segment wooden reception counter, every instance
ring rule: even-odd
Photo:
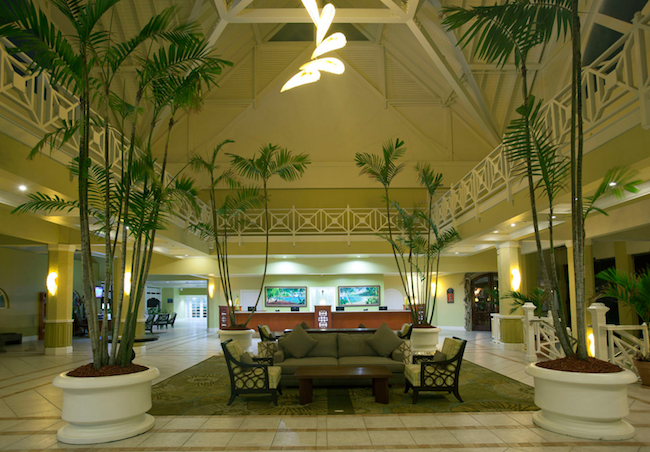
[[[330,306],[316,306],[316,312],[274,312],[256,311],[253,316],[248,326],[256,330],[257,325],[263,324],[268,325],[273,332],[280,332],[292,328],[297,324],[304,322],[308,324],[310,328],[357,328],[361,323],[369,328],[378,328],[382,323],[386,323],[389,327],[396,330],[401,328],[402,324],[411,322],[411,316],[410,311],[330,311]],[[243,323],[251,312],[237,312],[235,316],[237,323]]]

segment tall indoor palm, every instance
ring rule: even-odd
[[[17,49],[33,56],[32,71],[47,72],[53,84],[59,84],[79,98],[79,116],[66,122],[54,132],[49,134],[33,149],[32,156],[45,145],[60,146],[78,137],[79,156],[76,160],[75,172],[78,176],[78,200],[71,203],[79,210],[83,282],[94,366],[98,368],[108,364],[116,364],[116,346],[109,358],[107,321],[99,332],[92,274],[90,216],[100,223],[100,233],[104,236],[106,249],[105,285],[108,293],[115,274],[112,263],[118,237],[117,228],[123,224],[122,241],[124,249],[128,234],[126,227],[132,216],[129,211],[132,207],[144,216],[150,212],[142,205],[135,207],[147,199],[140,194],[131,197],[131,184],[140,184],[144,174],[144,186],[153,187],[154,174],[141,170],[147,161],[135,157],[135,134],[129,142],[122,140],[122,175],[116,175],[108,154],[108,134],[105,135],[105,157],[101,178],[89,157],[91,127],[103,127],[105,132],[113,130],[110,107],[120,104],[114,100],[120,97],[111,90],[112,83],[123,62],[129,57],[140,64],[138,77],[151,81],[168,77],[184,77],[194,65],[210,58],[205,51],[207,47],[192,25],[174,26],[175,10],[169,9],[153,17],[135,37],[125,42],[117,42],[110,25],[114,6],[119,0],[93,0],[86,2],[75,0],[50,0],[51,5],[61,13],[66,27],[73,33],[64,35],[31,0],[6,4],[0,24],[0,34],[21,44]],[[57,201],[68,202],[37,193],[21,210],[36,210],[53,208]],[[127,365],[131,358],[132,339],[125,336],[121,347],[124,351],[119,364]],[[121,112],[130,111],[134,132],[139,110],[138,102],[127,107],[123,101]],[[116,306],[111,306],[114,322],[114,338],[119,328],[121,302]],[[133,290],[129,310],[138,307],[137,293]],[[183,187],[186,181],[177,181],[175,187],[166,187],[176,193]],[[123,334],[136,334],[127,321]],[[127,158],[123,152],[126,144],[131,149]],[[146,222],[154,231],[157,227],[148,218]],[[148,163],[153,166],[154,160],[149,157]],[[94,107],[100,115],[92,113]],[[105,317],[108,308],[105,302]],[[150,90],[150,83],[144,87]]]
[[[295,181],[301,178],[310,162],[308,154],[294,154],[289,150],[273,144],[268,144],[259,150],[259,157],[255,154],[250,158],[245,158],[229,153],[232,165],[242,176],[262,183],[262,196],[264,204],[265,259],[264,268],[260,290],[253,310],[243,325],[247,325],[256,309],[262,296],[268,267],[270,222],[268,204],[269,200],[268,183],[272,177],[277,176],[286,181]]]
[[[226,300],[230,322],[231,326],[236,326],[235,309],[233,302],[228,250],[228,240],[232,227],[237,225],[242,219],[245,212],[250,209],[261,208],[264,204],[257,187],[241,186],[236,174],[232,169],[222,170],[218,160],[219,155],[224,146],[234,141],[224,140],[205,156],[195,152],[191,157],[189,164],[194,171],[208,174],[210,182],[208,187],[211,211],[210,223],[200,222],[192,226],[203,238],[214,242],[219,270],[219,279],[223,294]]]
[[[504,141],[507,156],[527,180],[537,249],[537,261],[545,286],[546,298],[550,303],[560,344],[567,357],[575,353],[581,359],[587,358],[585,315],[577,316],[577,347],[574,352],[566,326],[566,316],[560,296],[553,245],[550,252],[551,274],[549,274],[541,243],[536,198],[538,189],[547,198],[552,212],[554,200],[567,185],[571,186],[572,226],[576,288],[575,293],[577,312],[585,313],[584,258],[584,220],[598,198],[611,194],[622,195],[622,190],[635,191],[635,183],[626,169],[614,169],[608,172],[594,195],[586,200],[589,205],[585,209],[582,191],[582,166],[583,144],[582,119],[582,87],[580,41],[580,25],[577,0],[508,0],[500,5],[470,8],[450,7],[443,9],[445,27],[451,30],[470,24],[459,41],[463,47],[475,39],[474,54],[501,67],[512,58],[519,70],[522,81],[523,105],[516,110],[520,117],[510,123]],[[548,41],[555,33],[559,38],[570,33],[572,40],[572,101],[570,158],[561,156],[539,114],[541,104],[529,91],[526,61],[528,52],[535,46]],[[548,228],[552,241],[553,225],[551,212],[548,219]],[[611,191],[618,181],[618,188]]]

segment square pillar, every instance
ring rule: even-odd
[[[72,353],[73,301],[73,291],[74,257],[75,245],[57,245],[48,245],[48,283],[44,342],[46,355],[58,355]]]
[[[521,253],[521,245],[517,242],[506,242],[497,245],[497,260],[499,296],[500,336],[504,349],[519,350],[523,347],[524,338],[522,320],[516,315],[523,315],[523,311],[519,310],[511,315],[511,311],[513,306],[513,299],[506,297],[507,293],[513,291],[526,291],[523,279],[525,275],[525,270]]]
[[[117,303],[120,295],[125,289],[130,292],[130,285],[126,288],[125,281],[125,274],[121,274],[121,259],[117,257],[114,261],[113,290],[112,302]],[[146,314],[146,294],[144,294],[137,313],[136,312],[137,320],[135,335],[137,337],[144,336],[146,332],[145,330]],[[124,291],[124,297],[122,307],[120,322],[120,336],[123,332],[130,299],[133,294],[128,294]],[[133,349],[137,356],[146,352],[146,347],[144,343],[134,343]],[[131,273],[131,267],[132,249],[127,250],[127,261],[125,269],[125,273]],[[113,317],[112,321],[117,321]]]
[[[220,322],[219,307],[220,305],[218,296],[221,291],[219,282],[219,278],[210,276],[207,281],[208,290],[207,291],[207,299],[208,319],[207,326],[209,330],[211,329],[215,330],[219,329]]]

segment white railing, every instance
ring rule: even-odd
[[[650,14],[642,17],[639,12],[634,19],[632,29],[621,38],[588,67],[583,70],[584,128],[585,137],[591,136],[607,127],[622,117],[633,114],[625,119],[633,125],[641,124],[645,128],[650,127],[650,61],[647,50],[650,37]],[[457,223],[462,216],[472,212],[479,218],[481,204],[500,194],[500,200],[512,199],[514,187],[520,181],[500,145],[438,200],[434,205],[433,220],[441,227]],[[564,89],[542,107],[542,114],[548,128],[556,142],[566,145],[570,132],[571,86]]]
[[[592,319],[593,339],[595,351],[595,357],[604,360],[614,363],[625,369],[638,373],[632,359],[638,354],[642,354],[647,355],[650,351],[650,339],[648,327],[645,323],[641,325],[615,325],[606,323],[606,314],[610,309],[602,303],[593,303],[588,309],[591,313]],[[638,337],[631,333],[636,332]]]
[[[537,317],[534,312],[537,307],[532,303],[528,302],[523,305],[524,315],[522,320],[523,324],[525,349],[527,362],[536,362],[541,358],[545,360],[550,360],[562,358],[566,356],[560,344],[555,327],[552,313],[549,311],[545,317]],[[571,330],[567,328],[570,338],[571,336]]]
[[[73,123],[79,119],[79,103],[75,96],[63,88],[52,84],[48,74],[29,72],[29,58],[22,55],[11,55],[4,45],[0,45],[0,115],[32,134],[34,143],[48,133],[53,132],[63,125],[63,121]],[[379,234],[388,230],[387,216],[383,209],[369,208],[347,208],[312,209],[308,208],[270,209],[270,235],[279,236],[327,235],[354,236]],[[250,210],[229,228],[234,237],[264,235],[263,210]],[[175,214],[174,223],[185,228],[190,224],[211,221],[210,207],[198,199],[200,207],[198,215],[189,205],[182,206]],[[117,175],[123,165],[121,159],[123,146],[129,147],[129,140],[122,141],[122,135],[116,130],[111,129],[109,139],[109,158]],[[66,165],[78,154],[79,136],[74,136],[66,145],[50,153],[50,149],[43,149],[43,153]],[[93,126],[91,140],[90,157],[94,163],[104,164],[104,128]],[[397,217],[390,218],[393,226],[397,228]],[[171,176],[166,173],[165,177],[168,182]]]

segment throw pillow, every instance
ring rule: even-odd
[[[434,355],[433,356],[433,361],[436,362],[448,360],[446,354],[440,351],[436,351]]]
[[[254,362],[252,356],[247,352],[243,352],[240,357],[240,361],[245,364],[253,364]]]
[[[380,356],[387,357],[404,341],[398,337],[386,323],[383,323],[380,327],[367,341],[368,345],[374,349]]]
[[[283,341],[283,348],[292,356],[296,358],[302,358],[316,345],[316,341],[306,332],[299,323],[285,338]]]
[[[359,328],[368,328],[362,323],[360,323],[358,327]]]
[[[300,326],[304,329],[310,329],[309,325],[305,322],[303,322],[305,321],[301,322]]]

